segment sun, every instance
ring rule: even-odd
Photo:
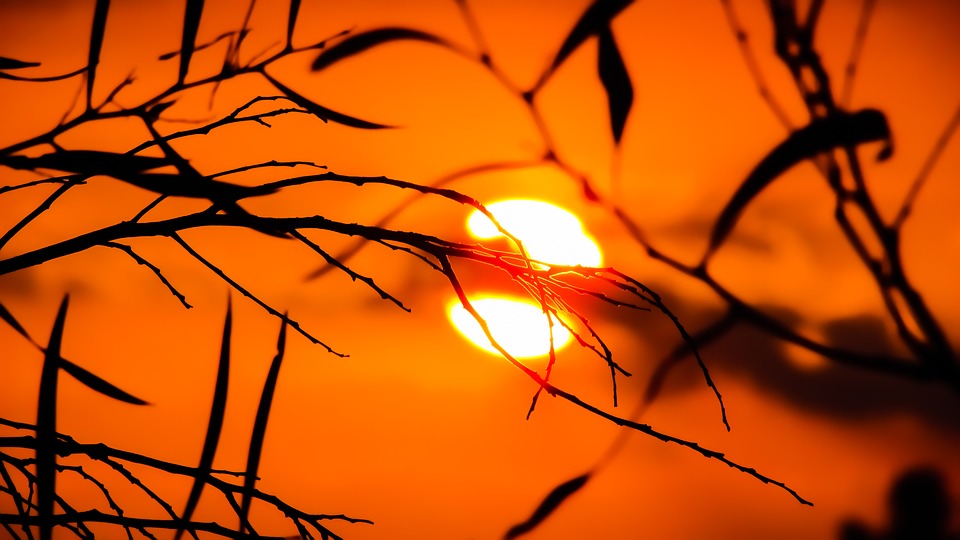
[[[483,297],[471,300],[471,305],[486,322],[493,338],[508,352],[515,358],[531,358],[548,355],[550,348],[550,325],[540,306],[528,300],[502,297]],[[500,354],[487,337],[480,325],[474,318],[461,304],[457,298],[448,305],[448,315],[454,326],[471,342],[483,350],[496,355]],[[571,333],[551,315],[554,349],[559,350],[571,342]]]
[[[547,202],[528,199],[509,199],[490,204],[486,207],[500,225],[523,244],[528,256],[547,265],[580,266],[596,267],[602,265],[602,254],[596,241],[588,234],[579,218],[567,210]],[[540,305],[532,300],[487,294],[469,299],[472,306],[487,324],[493,339],[516,359],[548,356],[551,344],[551,330],[554,350],[558,351],[572,342],[572,334],[552,315],[548,318]],[[448,305],[447,314],[454,327],[472,343],[484,351],[498,355],[499,351],[495,348],[472,315],[454,298]],[[466,226],[471,235],[478,240],[489,240],[505,237],[490,219],[480,211],[474,211],[468,218]]]
[[[576,215],[556,205],[542,201],[529,199],[509,199],[485,206],[505,230],[521,241],[530,258],[550,264],[576,266],[599,266],[603,261],[598,245],[585,231],[582,223]],[[475,210],[467,220],[467,229],[476,239],[485,240],[504,236],[486,215]]]

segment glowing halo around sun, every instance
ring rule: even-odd
[[[491,297],[471,299],[471,305],[486,322],[492,336],[506,351],[516,358],[529,358],[548,355],[550,348],[550,330],[548,320],[539,305],[525,300]],[[493,354],[500,354],[487,337],[480,325],[457,299],[449,304],[448,314],[453,324],[468,340],[482,349]],[[572,337],[569,331],[553,318],[553,341],[555,350],[559,350],[568,344]]]
[[[587,233],[578,217],[565,209],[543,201],[524,199],[511,199],[486,205],[487,209],[502,227],[520,241],[531,259],[554,265],[598,267],[602,264],[602,256],[598,245]],[[549,319],[539,304],[532,300],[502,297],[487,295],[470,299],[471,305],[486,322],[494,339],[509,353],[516,358],[542,357],[549,354],[551,341]],[[447,314],[453,326],[473,344],[492,354],[500,355],[473,316],[463,307],[457,298],[448,305]],[[493,222],[481,212],[475,210],[467,220],[467,228],[471,235],[479,240],[488,240],[505,237]],[[572,334],[553,317],[553,348],[558,352],[572,341]]]

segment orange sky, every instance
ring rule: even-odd
[[[514,367],[467,344],[446,322],[450,290],[441,276],[411,257],[367,247],[352,263],[414,309],[404,313],[338,272],[305,284],[302,278],[319,264],[302,246],[251,232],[213,230],[184,233],[188,242],[236,279],[349,357],[341,360],[291,333],[257,485],[307,510],[369,518],[377,525],[332,525],[345,538],[495,539],[528,514],[551,487],[592,467],[619,433],[614,426],[556,399],[543,398],[530,421],[523,420],[536,387]],[[787,483],[817,505],[805,508],[785,493],[674,445],[634,434],[619,457],[529,538],[832,538],[841,519],[855,517],[882,526],[889,483],[904,467],[930,462],[949,474],[954,501],[960,501],[958,399],[944,389],[836,367],[747,331],[703,352],[728,405],[733,432],[724,431],[713,396],[690,363],[679,369],[643,420],[666,432],[693,440]],[[0,278],[0,300],[35,336],[47,336],[61,295],[71,291],[63,354],[153,404],[147,408],[119,404],[62,378],[58,428],[82,441],[100,441],[191,465],[199,458],[213,387],[227,287],[166,238],[131,243],[166,274],[196,307],[185,311],[148,272],[114,250],[96,249]],[[368,132],[294,115],[265,126],[238,126],[176,144],[200,171],[211,172],[270,159],[311,160],[344,174],[379,175],[426,183],[476,163],[536,159],[544,145],[523,105],[482,67],[426,43],[402,43],[379,48],[313,75],[313,52],[281,62],[270,73],[326,107],[398,128]],[[662,249],[693,263],[706,245],[710,222],[751,167],[786,136],[751,81],[719,2],[640,1],[626,10],[613,26],[635,90],[635,102],[620,146],[621,202]],[[711,268],[722,284],[771,311],[798,320],[804,333],[824,339],[837,321],[882,314],[882,302],[832,221],[833,200],[812,166],[802,163],[757,199]],[[892,215],[960,99],[960,3],[946,1],[880,2],[866,41],[851,105],[886,111],[897,144],[894,158],[880,165],[864,159],[870,186],[886,216]],[[713,319],[721,305],[705,288],[648,259],[609,212],[584,200],[577,183],[555,168],[545,166],[466,177],[450,187],[488,202],[509,197],[540,197],[575,211],[602,247],[606,261],[656,288],[693,330]],[[954,213],[960,197],[960,151],[954,139],[932,174],[902,237],[907,269],[959,348],[960,232]],[[562,158],[609,194],[614,156],[602,86],[596,75],[594,39],[571,56],[536,100]],[[95,96],[99,100],[131,72],[137,79],[117,100],[133,106],[176,79],[176,63],[155,60],[178,47],[182,1],[113,2]],[[496,65],[518,87],[532,85],[587,3],[470,1]],[[67,0],[18,4],[0,0],[0,56],[43,62],[35,76],[64,73],[84,65],[93,3]],[[259,392],[274,350],[278,321],[235,293],[234,366],[217,467],[242,469]],[[344,31],[396,26],[420,28],[472,49],[471,36],[453,1],[304,3],[295,41],[304,44]],[[3,258],[130,217],[154,197],[104,177],[74,190],[1,252]],[[633,378],[622,382],[620,414],[630,414],[658,358],[675,345],[676,335],[659,316],[579,302]],[[384,187],[322,186],[249,202],[251,212],[280,215],[321,215],[372,224],[408,194]],[[51,128],[69,108],[82,79],[46,84],[0,82],[0,148]],[[0,381],[1,416],[32,422],[42,358],[5,325],[0,331],[6,367]],[[806,122],[802,104],[770,45],[772,30],[760,1],[733,1],[765,77],[796,126]],[[223,84],[213,102],[204,88],[190,93],[164,115],[166,119],[216,119],[270,86],[253,76]],[[610,410],[609,371],[593,357],[571,346],[562,353],[554,382]],[[861,4],[834,0],[825,7],[817,45],[838,86]],[[423,198],[390,225],[466,241],[467,207]],[[66,148],[126,151],[149,136],[133,122],[108,122],[62,136]],[[286,7],[262,1],[244,49],[250,56],[282,40]],[[244,7],[208,0],[198,39],[203,42],[240,25]],[[0,195],[0,229],[5,231],[51,192],[42,187]],[[488,269],[463,265],[464,280],[478,291],[509,285]],[[198,52],[191,78],[217,68],[224,46]],[[856,347],[882,347],[883,324],[864,340],[849,332],[834,338]],[[156,479],[179,509],[189,487]],[[214,520],[228,510],[206,497],[196,517]],[[329,233],[315,237],[332,253],[352,243]],[[157,218],[202,207],[174,201],[156,212]],[[285,170],[236,177],[245,184],[279,177]],[[3,169],[3,186],[26,181],[30,174]],[[131,499],[130,508],[156,513],[147,500]],[[159,123],[163,130],[185,129],[184,123]],[[13,511],[8,499],[0,497],[0,511]]]

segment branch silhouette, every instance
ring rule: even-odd
[[[421,30],[393,27],[344,32],[302,47],[295,38],[301,2],[291,1],[282,42],[246,62],[252,2],[240,27],[204,43],[196,40],[205,13],[203,0],[186,1],[179,49],[160,56],[161,61],[177,61],[176,78],[166,88],[132,106],[117,105],[133,77],[108,90],[98,76],[111,2],[96,1],[86,65],[64,75],[31,78],[6,72],[37,69],[39,62],[0,57],[0,78],[39,84],[84,74],[81,109],[47,131],[0,149],[0,167],[35,173],[39,178],[0,188],[0,195],[56,184],[56,188],[0,237],[0,275],[13,274],[102,246],[120,251],[149,270],[185,309],[191,305],[160,267],[139,254],[136,240],[153,236],[170,240],[224,284],[282,322],[276,355],[263,389],[243,474],[211,469],[225,412],[233,318],[228,303],[215,396],[199,466],[189,467],[102,445],[79,443],[56,430],[57,378],[61,369],[95,391],[129,404],[146,403],[59,355],[68,306],[65,296],[46,346],[38,344],[10,311],[0,304],[0,318],[44,355],[36,425],[0,418],[0,424],[32,435],[0,438],[0,448],[34,450],[32,460],[0,452],[0,479],[17,512],[0,515],[0,522],[9,534],[50,538],[55,527],[65,527],[81,538],[91,536],[86,524],[109,524],[150,537],[157,530],[235,538],[274,537],[256,530],[249,511],[254,500],[282,511],[301,537],[341,538],[320,522],[331,520],[365,524],[368,520],[303,512],[256,488],[257,473],[288,327],[335,355],[344,356],[282,309],[271,305],[184,238],[184,232],[212,228],[261,232],[277,242],[299,243],[318,257],[318,267],[309,279],[337,270],[403,310],[410,311],[401,299],[349,265],[352,259],[367,242],[410,256],[441,275],[496,349],[536,386],[529,413],[545,393],[597,417],[664,442],[676,444],[783,490],[803,504],[812,504],[787,484],[695,442],[669,435],[628,415],[613,414],[550,382],[557,356],[552,340],[546,370],[536,371],[509,354],[474,307],[457,271],[463,264],[505,273],[540,306],[545,316],[571,332],[579,345],[599,357],[610,372],[614,407],[618,405],[618,377],[631,375],[616,362],[601,333],[567,300],[572,294],[615,306],[659,313],[675,328],[680,344],[661,363],[647,384],[644,407],[655,400],[672,368],[691,356],[716,399],[723,425],[730,430],[726,405],[700,350],[740,325],[749,325],[841,364],[940,383],[960,392],[960,362],[935,314],[903,269],[900,232],[928,175],[960,123],[956,112],[913,184],[894,221],[883,219],[868,189],[859,146],[881,142],[880,161],[891,155],[893,137],[882,109],[846,109],[874,3],[865,1],[841,99],[836,98],[813,41],[823,2],[814,1],[803,18],[791,0],[772,0],[769,9],[776,49],[808,111],[807,122],[793,122],[769,90],[731,1],[720,1],[759,93],[789,133],[743,180],[713,224],[706,250],[693,266],[657,248],[628,209],[561,154],[538,101],[560,67],[585,43],[597,42],[597,75],[605,92],[611,141],[618,149],[629,134],[632,106],[639,95],[613,26],[632,1],[592,1],[530,87],[521,87],[498,65],[466,0],[456,1],[474,44],[471,49]],[[172,141],[209,136],[218,129],[250,123],[266,128],[288,117],[307,116],[357,129],[395,129],[375,118],[361,118],[310,99],[270,67],[296,55],[313,55],[312,71],[320,72],[381,47],[412,40],[448,50],[487,71],[517,101],[536,130],[542,149],[529,159],[456,168],[431,182],[419,183],[382,176],[353,176],[331,171],[316,162],[271,160],[202,173]],[[756,196],[793,165],[813,161],[835,195],[835,221],[872,279],[910,358],[854,352],[810,339],[735,294],[709,272],[710,261],[732,235]],[[708,287],[725,306],[721,319],[689,332],[660,295],[641,281],[615,269],[555,265],[531,258],[520,240],[498,223],[482,202],[449,186],[480,173],[523,169],[552,164],[578,186],[584,198],[605,209],[624,228],[645,256]],[[13,254],[8,246],[68,193],[94,181],[120,184],[157,196],[129,219]],[[303,187],[336,184],[389,187],[410,195],[372,225],[333,220],[322,215],[275,217],[252,212],[250,199],[276,197]],[[392,221],[425,196],[484,213],[511,244],[504,251],[389,226]],[[271,91],[245,101],[221,118],[193,122],[187,129],[162,132],[162,127],[177,122],[166,111],[196,92],[211,91],[240,76],[256,78]],[[113,119],[128,119],[150,134],[121,153],[61,146],[59,138],[84,126]],[[167,514],[164,519],[128,516],[102,477],[57,460],[72,454],[103,463],[154,501]],[[124,465],[132,463],[194,480],[181,514]],[[101,492],[110,511],[74,509],[55,489],[58,474],[75,474]],[[592,477],[590,472],[557,486],[529,520],[510,529],[509,539],[535,528]],[[238,517],[236,529],[197,520],[192,516],[204,490],[218,491]],[[193,68],[199,58],[226,40],[227,50],[215,75]],[[205,209],[158,219],[156,209],[173,200],[198,201]],[[337,254],[309,235],[320,231],[358,240]],[[250,186],[225,178],[252,170],[272,173],[274,179]],[[865,215],[869,231],[860,231],[852,225],[853,212]],[[879,240],[883,253],[871,253],[868,236]]]

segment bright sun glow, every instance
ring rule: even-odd
[[[595,241],[587,235],[580,220],[572,213],[555,205],[538,200],[513,199],[490,204],[486,207],[504,229],[508,231],[522,242],[530,258],[552,264],[567,265],[599,266],[602,261],[601,253]],[[471,234],[478,239],[489,239],[503,236],[492,221],[479,211],[475,211],[468,220],[467,227]]]
[[[549,354],[550,338],[548,320],[539,305],[527,301],[501,298],[481,298],[470,301],[472,305],[486,322],[494,339],[515,358],[525,358],[543,356]],[[489,353],[499,354],[487,338],[479,324],[473,317],[456,299],[449,306],[448,315],[454,326],[473,343]],[[553,330],[554,350],[559,350],[567,345],[572,337],[569,331],[554,320]]]
[[[570,212],[552,204],[535,200],[515,199],[497,202],[486,206],[502,227],[521,241],[530,258],[549,264],[560,265],[600,266],[602,257],[596,242],[586,233],[580,220]],[[548,355],[550,348],[550,331],[547,318],[538,304],[532,301],[489,297],[471,299],[472,305],[487,323],[494,338],[504,349],[516,358],[528,358]],[[499,354],[470,313],[455,299],[449,306],[448,315],[454,326],[470,341],[487,352]],[[476,210],[467,220],[467,229],[476,239],[485,240],[504,237],[491,220]],[[555,350],[559,350],[570,343],[572,335],[554,319],[553,340]]]

